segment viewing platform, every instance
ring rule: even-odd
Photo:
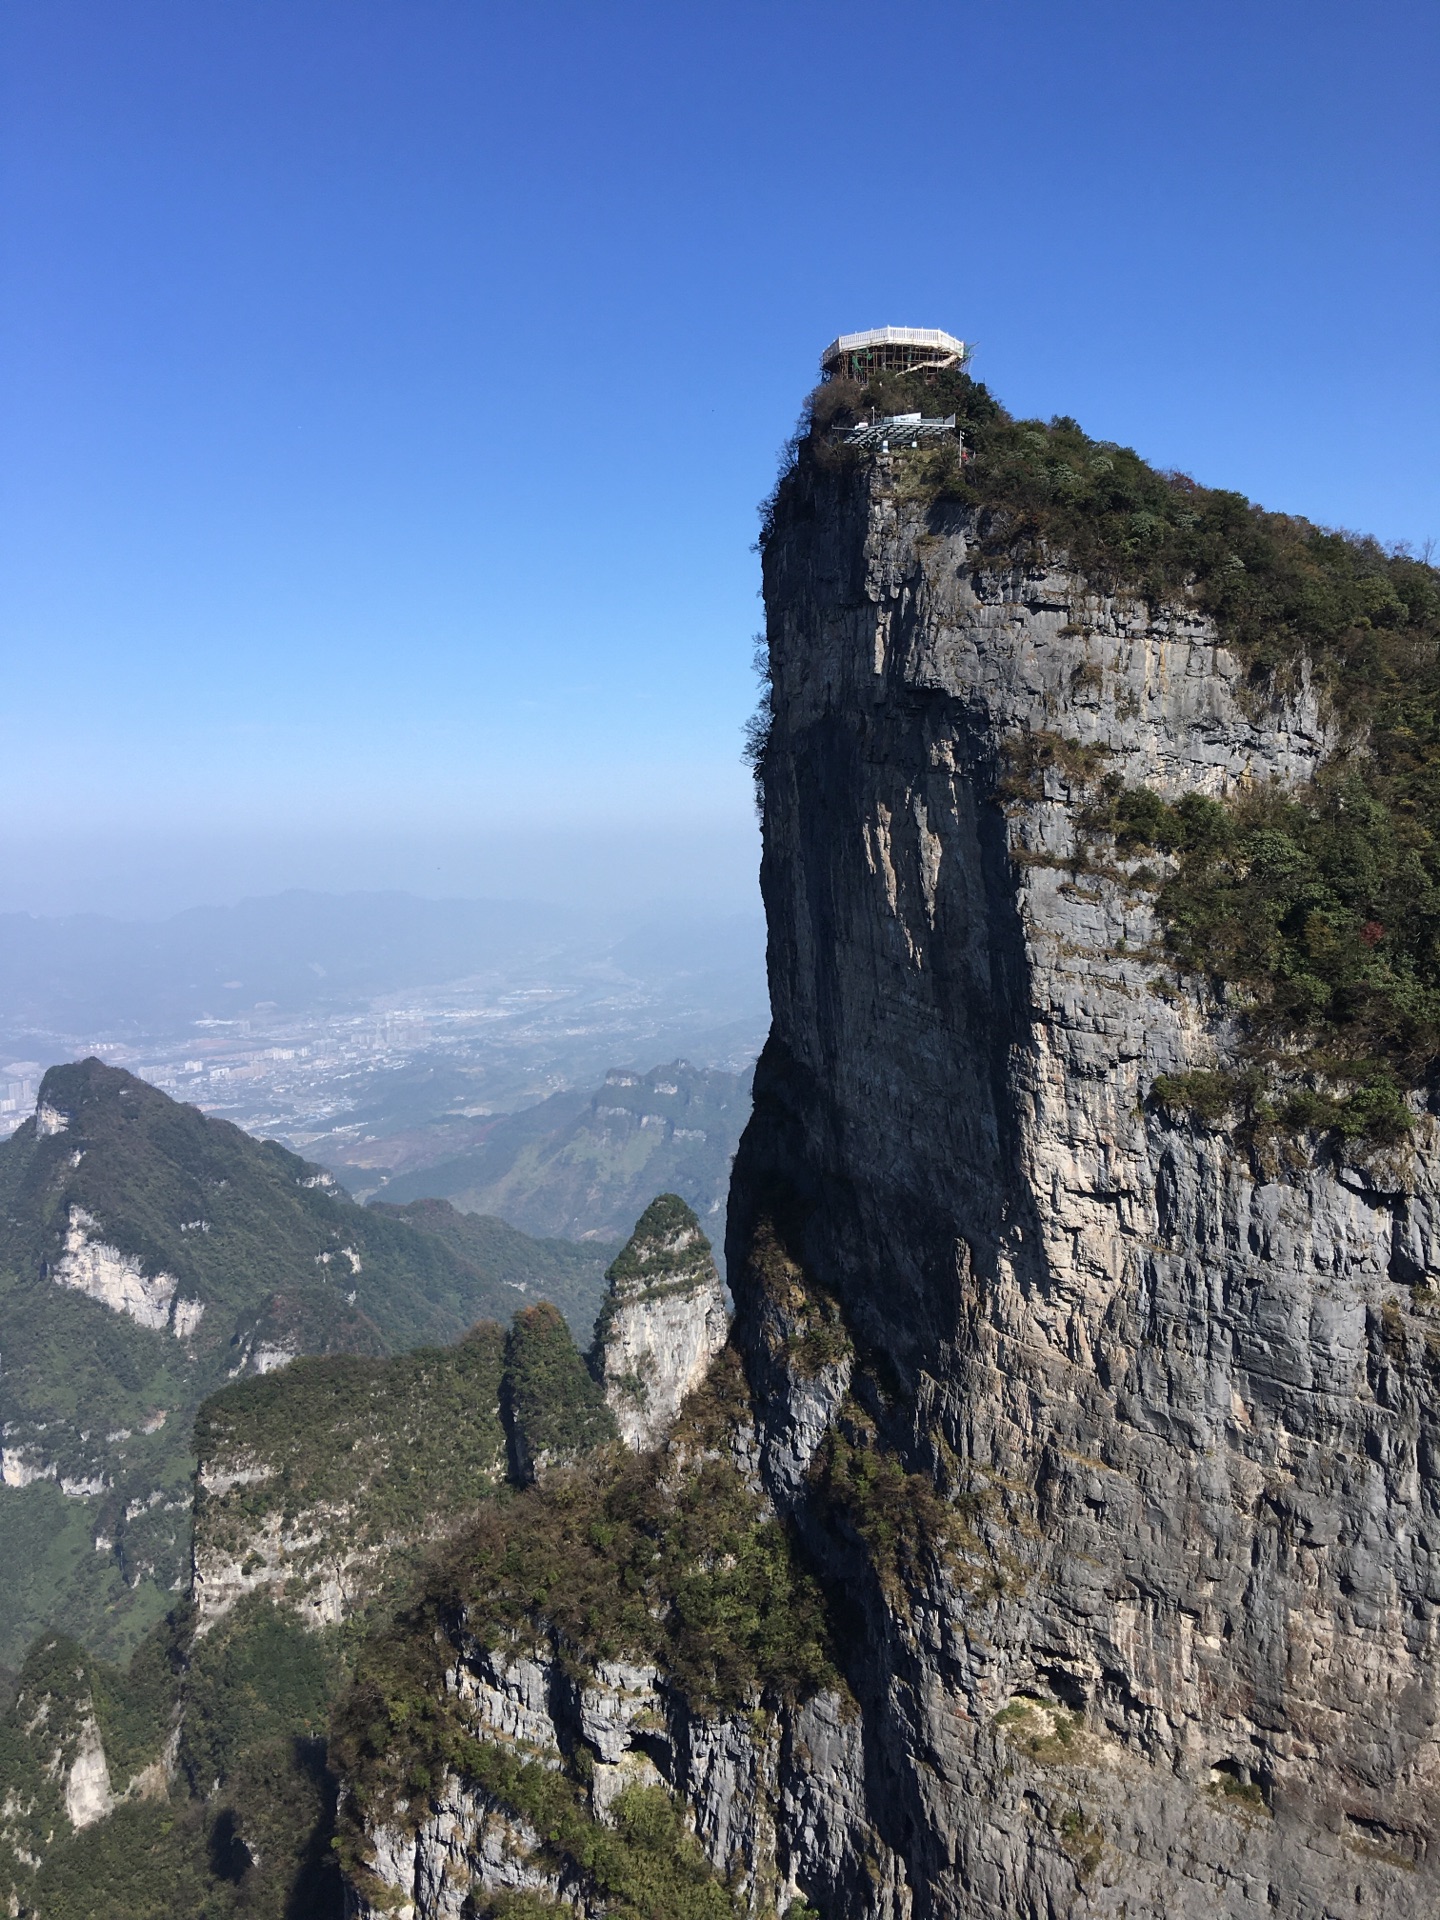
[[[822,353],[821,368],[824,379],[845,378],[862,382],[878,372],[902,372],[963,367],[973,351],[965,342],[943,330],[900,327],[883,327],[837,337]]]
[[[843,444],[881,451],[915,447],[948,439],[960,439],[956,415],[952,414],[943,418],[927,418],[918,413],[881,417],[843,430],[836,436]]]

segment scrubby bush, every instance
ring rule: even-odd
[[[507,1417],[517,1457],[515,1464],[522,1481],[531,1478],[539,1467],[571,1461],[588,1449],[618,1437],[615,1423],[602,1391],[588,1371],[571,1332],[559,1310],[547,1301],[516,1313],[506,1344],[503,1389]]]
[[[1194,1073],[1156,1082],[1157,1098],[1212,1122],[1230,1108],[1265,1114],[1286,1126],[1394,1141],[1410,1126],[1401,1090],[1426,1082],[1440,1050],[1440,851],[1420,808],[1404,803],[1377,762],[1354,760],[1330,768],[1299,795],[1265,791],[1225,805],[1191,794],[1172,806],[1148,789],[1112,790],[1081,818],[1085,831],[1108,832],[1126,853],[1152,848],[1171,854],[1174,863],[1157,896],[1168,945],[1178,961],[1224,988],[1245,1020],[1252,1051],[1276,1056],[1270,1064],[1312,1075],[1318,1084],[1276,1094],[1263,1075]]]

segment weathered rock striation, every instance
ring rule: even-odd
[[[674,1420],[686,1395],[699,1385],[726,1337],[729,1315],[710,1245],[691,1209],[675,1194],[662,1194],[649,1205],[607,1275],[609,1288],[597,1327],[595,1363],[623,1441],[638,1450],[655,1445]]]
[[[1422,1096],[1404,1148],[1249,1136],[1154,1098],[1155,1080],[1240,1062],[1236,1009],[1165,961],[1155,876],[1097,827],[1096,770],[1174,798],[1304,782],[1337,743],[1304,665],[1261,695],[1202,616],[1095,590],[1063,561],[998,570],[968,509],[928,500],[904,454],[844,466],[809,447],[781,485],[764,543],[772,706],[759,757],[774,1023],[732,1180],[726,1254],[737,1314],[728,1342],[655,1451],[557,1475],[480,1529],[431,1596],[430,1676],[378,1659],[340,1750],[349,1882],[356,1915],[502,1913],[511,1896],[592,1916],[629,1910],[637,1830],[673,1794],[715,1877],[664,1912],[870,1920],[1341,1920],[1417,1920],[1438,1910],[1435,1407],[1440,1380],[1440,1140]],[[632,1307],[618,1284],[600,1346],[611,1390],[627,1373],[613,1328]]]
[[[1155,1076],[1226,1063],[1233,1025],[1200,985],[1157,978],[1154,892],[1131,864],[1078,857],[1086,759],[1171,796],[1306,778],[1329,745],[1322,707],[1304,675],[1264,705],[1201,617],[1094,592],[1061,564],[996,574],[980,558],[968,514],[907,496],[902,457],[831,474],[805,463],[782,487],[764,558],[774,716],[761,760],[773,1023],[733,1181],[726,1260],[757,1409],[765,1482],[851,1614],[841,1641],[864,1771],[829,1796],[831,1822],[871,1842],[801,1850],[787,1872],[828,1919],[1012,1916],[1418,1916],[1440,1910],[1436,1643],[1440,1550],[1436,1489],[1440,1147],[1425,1111],[1403,1156],[1308,1145],[1269,1163],[1225,1133],[1146,1102]],[[780,1786],[791,1798],[819,1788],[798,1749]]]

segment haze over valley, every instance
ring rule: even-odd
[[[0,626],[6,667],[0,886],[0,1920],[1436,1920],[1440,1898],[1440,474],[1436,466],[1440,12],[1417,5],[815,5],[507,7],[467,0],[12,0],[0,9]]]
[[[573,1127],[611,1073],[634,1083],[607,1096],[613,1130],[630,1106],[647,1153],[669,1142],[694,1169],[693,1202],[712,1212],[743,1115],[713,1115],[757,1055],[767,1021],[761,918],[683,906],[626,912],[519,902],[429,900],[398,893],[334,895],[294,892],[147,922],[10,915],[0,921],[0,1133],[9,1134],[32,1110],[44,1067],[91,1054],[258,1136],[274,1138],[328,1167],[362,1200],[402,1179],[404,1199],[480,1190],[505,1173],[509,1184],[492,1210],[519,1223],[556,1213],[514,1170],[519,1140]],[[553,1232],[616,1232],[634,1219],[632,1180],[619,1207],[592,1216],[573,1190]],[[688,1089],[682,1101],[674,1072],[647,1103],[634,1094],[656,1086],[655,1069],[678,1061]],[[529,1111],[529,1126],[502,1123]]]

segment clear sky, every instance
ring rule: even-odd
[[[1431,4],[1176,0],[925,4],[339,0],[3,0],[0,29],[0,641],[4,646],[0,906],[172,906],[280,884],[409,885],[427,891],[749,892],[755,841],[739,733],[754,696],[755,514],[824,344],[838,331],[890,322],[945,327],[981,343],[975,369],[1017,413],[1072,413],[1091,431],[1272,505],[1417,545],[1440,530],[1436,451],[1440,12]]]

